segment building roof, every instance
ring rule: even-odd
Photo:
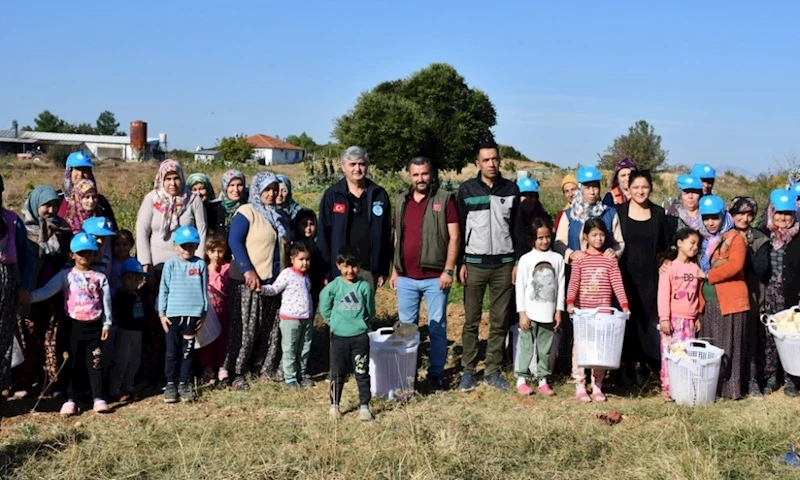
[[[45,132],[26,131],[20,133],[20,137],[33,140],[60,142],[95,143],[120,144],[126,145],[130,144],[130,137],[126,136],[76,134]]]
[[[7,130],[0,130],[0,143],[8,143],[31,144],[36,142],[32,139],[27,139],[22,137],[22,133],[25,133],[20,131],[18,136],[15,135],[15,132],[12,128]]]
[[[202,149],[194,152],[196,156],[197,154],[204,155],[216,155],[220,153],[220,151],[219,150],[211,149]]]
[[[273,149],[292,150],[303,151],[303,148],[290,144],[276,138],[262,134],[256,134],[247,138],[248,143],[255,148]]]

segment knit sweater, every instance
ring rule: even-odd
[[[360,278],[351,284],[341,277],[337,277],[325,286],[320,295],[319,310],[326,324],[330,325],[331,331],[335,336],[348,337],[358,336],[367,332],[369,323],[375,314],[375,305],[371,287],[367,282]]]
[[[276,229],[251,205],[247,204],[240,207],[232,219],[230,229],[228,243],[234,258],[231,267],[230,276],[235,279],[241,280],[243,274],[249,271],[254,271],[263,282],[273,279],[277,276],[281,266],[280,242]]]
[[[571,277],[567,294],[567,304],[583,309],[588,309],[602,307],[610,307],[612,303],[612,292],[616,297],[623,309],[628,309],[628,300],[624,288],[621,275],[616,258],[607,258],[602,254],[588,254],[572,264]]]
[[[659,276],[658,293],[658,312],[660,320],[668,320],[672,317],[688,319],[696,319],[701,309],[701,289],[702,281],[700,277],[702,270],[695,262],[681,263],[673,261],[668,269]]]
[[[284,320],[306,320],[310,318],[313,310],[313,306],[311,294],[311,281],[309,276],[290,267],[283,270],[272,284],[263,286],[262,290],[265,295],[272,296],[283,294],[279,314],[280,318]]]
[[[95,321],[103,318],[103,329],[109,329],[113,326],[112,301],[109,284],[105,275],[91,270],[83,271],[73,268],[63,270],[56,275],[44,286],[31,292],[31,303],[37,303],[48,299],[63,291],[64,297],[64,307],[69,317],[75,320],[85,322]]]
[[[176,256],[172,238],[174,231],[169,233],[168,237],[165,241],[162,230],[163,220],[163,215],[153,209],[153,198],[156,192],[152,191],[145,196],[138,213],[136,224],[136,248],[138,260],[144,265],[158,266],[163,264],[169,259]],[[192,200],[184,209],[179,218],[180,226],[193,226],[197,229],[200,236],[200,244],[195,254],[200,258],[204,258],[204,247],[207,229],[204,206],[199,196],[194,196]]]
[[[205,317],[208,309],[208,300],[207,296],[208,284],[208,273],[205,261],[196,256],[188,260],[177,256],[167,260],[163,268],[157,306],[160,317]]]
[[[553,323],[555,311],[564,309],[565,293],[565,266],[563,257],[558,253],[551,251],[544,252],[534,249],[521,257],[518,266],[516,284],[516,312],[525,312],[529,319],[538,323]]]
[[[726,315],[748,311],[750,307],[750,303],[747,285],[745,279],[745,261],[747,253],[747,246],[741,235],[735,229],[723,234],[723,240],[712,256],[711,261],[712,266],[707,275],[708,283],[714,286],[722,315]]]

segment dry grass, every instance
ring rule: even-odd
[[[772,460],[785,452],[788,442],[800,442],[800,403],[778,394],[762,400],[727,401],[694,410],[664,403],[657,394],[645,393],[641,398],[613,397],[607,405],[580,405],[571,398],[571,385],[559,384],[556,398],[523,398],[482,386],[468,395],[452,391],[416,397],[405,403],[374,402],[375,422],[361,425],[354,417],[357,398],[353,382],[347,384],[343,404],[349,410],[341,422],[330,422],[327,417],[327,386],[322,380],[314,390],[287,393],[279,384],[254,383],[252,392],[243,394],[227,390],[203,390],[198,403],[166,406],[157,395],[102,417],[88,413],[68,420],[58,416],[56,402],[42,402],[37,413],[28,413],[32,402],[10,401],[0,427],[0,477],[26,479],[190,478],[195,479],[247,478],[472,479],[499,478],[570,479],[581,477],[604,479],[708,479],[797,478],[797,472]],[[97,172],[102,191],[107,194],[128,227],[143,193],[149,189],[155,166],[102,165]],[[0,171],[6,180],[6,203],[12,207],[20,206],[29,188],[38,183],[60,184],[61,170],[44,167],[26,168],[3,166]],[[460,296],[454,291],[449,317],[448,336],[451,341],[447,372],[452,383],[457,381],[463,308]],[[383,288],[378,294],[379,318],[389,322],[397,313],[392,291]],[[596,412],[614,408],[625,416],[619,426],[605,427],[595,417]],[[303,174],[300,166],[280,167],[295,178]],[[319,195],[308,195],[301,201],[312,206]],[[428,359],[422,358],[422,372]]]

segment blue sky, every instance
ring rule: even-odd
[[[4,68],[0,69],[0,128],[8,128],[12,120],[31,125],[36,114],[46,108],[71,122],[93,122],[101,110],[112,110],[125,129],[132,119],[147,120],[151,136],[167,131],[172,149],[211,145],[222,136],[238,133],[280,135],[307,132],[321,144],[329,138],[334,118],[351,108],[358,94],[385,80],[403,77],[434,62],[452,63],[471,85],[487,92],[498,111],[497,139],[514,146],[530,157],[563,165],[586,164],[638,119],[647,119],[661,135],[671,163],[704,162],[736,166],[754,172],[766,170],[800,148],[800,37],[797,33],[800,3],[786,1],[764,2],[521,2],[433,1],[375,2],[175,1],[97,2],[44,0],[33,7],[22,1],[3,5],[3,27],[0,31]]]

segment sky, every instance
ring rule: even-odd
[[[3,65],[0,75],[0,128],[9,128],[13,119],[26,126],[45,108],[68,121],[93,123],[102,110],[112,110],[125,131],[132,120],[148,121],[149,137],[166,131],[171,150],[213,146],[218,138],[239,133],[287,136],[305,131],[319,143],[329,141],[334,119],[352,107],[359,94],[386,80],[402,78],[435,62],[451,63],[471,86],[487,92],[497,111],[496,139],[513,146],[529,157],[566,166],[594,163],[607,146],[639,119],[647,120],[661,136],[671,164],[711,163],[757,173],[777,166],[793,153],[800,153],[800,36],[797,32],[800,2],[688,1],[663,2],[405,1],[278,2],[226,0],[104,2],[39,0],[34,8],[29,2],[4,2],[2,27]]]

